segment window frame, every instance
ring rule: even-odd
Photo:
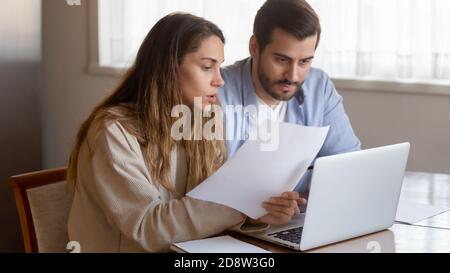
[[[114,67],[104,66],[100,65],[99,50],[99,27],[98,4],[98,0],[91,0],[87,1],[88,7],[88,28],[89,55],[88,66],[87,68],[88,74],[98,76],[107,76],[111,77],[118,78],[127,70]]]
[[[331,78],[337,90],[342,91],[380,92],[389,93],[393,93],[425,95],[450,96],[450,86],[447,82],[438,83],[432,82],[390,81],[375,79],[340,78]],[[98,0],[87,1],[88,7],[88,35],[89,47],[88,74],[96,76],[104,76],[116,78],[120,78],[126,70],[114,67],[101,66],[99,60],[99,27],[98,4]]]

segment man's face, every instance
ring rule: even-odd
[[[292,35],[280,29],[276,28],[273,32],[271,38],[271,42],[261,51],[254,36],[251,42],[252,57],[254,60],[253,69],[256,69],[257,77],[262,88],[271,98],[280,101],[288,101],[298,92],[306,77],[310,69],[312,60],[314,56],[317,39],[317,35],[311,36],[301,41]]]

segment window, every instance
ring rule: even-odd
[[[323,34],[313,65],[322,69],[335,78],[344,78],[373,79],[391,81],[414,81],[450,84],[450,15],[450,0],[334,0],[309,0],[321,18]],[[174,0],[170,1],[158,0],[98,0],[99,32],[99,65],[109,67],[124,68],[132,63],[139,45],[154,23],[166,14],[176,11],[189,12],[215,22],[223,31],[227,40],[225,49],[226,65],[248,56],[248,41],[252,32],[253,17],[265,0]]]
[[[315,65],[324,68],[332,77],[359,78],[372,78],[381,79],[426,81],[435,80],[450,80],[450,17],[446,14],[450,13],[450,0],[431,0],[427,1],[417,0],[335,0],[331,1],[323,0],[311,0],[310,2],[316,9],[320,15],[323,29],[323,39],[318,50]]]
[[[237,60],[242,59],[248,56],[248,42],[252,32],[253,19],[257,11],[266,0],[173,0],[169,1],[163,0],[98,0],[99,30],[99,62],[101,66],[121,68],[128,66],[132,63],[134,58],[141,43],[153,25],[162,17],[172,12],[179,11],[188,12],[205,18],[217,24],[224,33],[226,40],[225,54],[226,64],[230,64]]]

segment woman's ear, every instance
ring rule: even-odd
[[[252,35],[249,42],[249,49],[251,57],[254,58],[258,56],[259,52],[259,46],[256,38],[255,35]]]

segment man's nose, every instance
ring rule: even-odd
[[[285,78],[291,82],[291,83],[295,83],[299,82],[299,67],[298,69],[297,65],[291,65],[288,70],[287,70],[285,74]]]

